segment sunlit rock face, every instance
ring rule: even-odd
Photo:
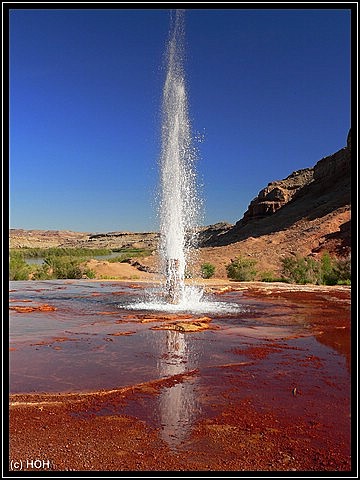
[[[238,224],[244,225],[250,220],[262,218],[271,215],[281,208],[290,201],[292,200],[296,193],[306,185],[313,181],[314,169],[311,168],[299,170],[294,172],[285,179],[269,183],[268,186],[261,190],[256,198],[253,199],[249,205],[242,219]]]

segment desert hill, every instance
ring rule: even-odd
[[[22,248],[26,247],[33,248],[47,248],[52,247],[75,248],[96,248],[117,249],[129,247],[138,248],[147,248],[151,250],[155,249],[158,241],[159,234],[155,232],[125,232],[121,231],[117,232],[100,233],[78,232],[59,230],[36,230],[10,229],[10,248]]]
[[[225,276],[224,265],[237,255],[250,256],[257,260],[259,268],[263,270],[280,271],[281,258],[295,254],[316,256],[325,250],[338,257],[348,257],[351,252],[351,132],[349,132],[346,146],[337,152],[318,161],[314,167],[293,172],[286,179],[269,183],[250,203],[248,209],[241,220],[231,227],[227,227],[205,239],[201,252],[201,261],[207,258],[218,266],[218,275]]]
[[[205,242],[203,246],[225,245],[252,237],[258,237],[288,229],[298,222],[303,220],[311,222],[317,219],[321,219],[342,209],[350,210],[351,201],[350,194],[351,184],[350,172],[351,166],[351,135],[349,131],[346,147],[331,155],[320,160],[314,167],[296,171],[283,180],[270,182],[251,202],[242,219],[237,222],[233,228],[227,229],[219,235],[211,237]],[[350,231],[349,225],[343,225],[342,230],[348,232]],[[336,253],[341,254],[341,249]]]
[[[201,228],[199,232],[199,250],[198,263],[210,262],[216,266],[216,277],[226,277],[225,265],[238,255],[256,258],[258,271],[271,271],[275,273],[280,272],[281,258],[295,254],[316,256],[325,250],[338,257],[348,257],[351,251],[351,133],[349,132],[346,146],[337,152],[318,161],[315,166],[293,172],[285,179],[270,182],[250,203],[242,219],[233,225],[224,222]],[[145,248],[151,250],[156,250],[159,234],[155,232],[117,232],[99,233],[10,229],[10,247],[79,247],[116,249],[126,247]],[[153,271],[156,269],[156,256],[141,259],[142,264]]]

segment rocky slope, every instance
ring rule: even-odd
[[[314,167],[296,171],[283,180],[270,182],[268,186],[261,190],[256,198],[251,201],[242,219],[237,222],[232,228],[219,232],[209,238],[203,243],[203,247],[226,245],[251,237],[257,237],[286,230],[298,222],[304,220],[310,223],[314,220],[324,218],[340,209],[350,210],[351,200],[350,196],[351,186],[351,135],[349,131],[346,147],[331,155],[320,160]],[[338,234],[342,237],[351,231],[348,225],[343,225]],[[338,229],[336,229],[328,234],[336,234]]]
[[[215,233],[204,241],[200,261],[210,258],[217,267],[217,276],[226,276],[225,266],[234,257],[240,255],[253,257],[257,260],[259,270],[280,272],[281,258],[295,254],[316,256],[325,250],[338,257],[347,257],[351,251],[351,135],[349,131],[346,146],[337,152],[318,161],[314,167],[294,172],[285,179],[269,183],[267,187],[261,190],[256,198],[252,200],[244,216],[234,226]]]

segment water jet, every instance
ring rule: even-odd
[[[166,76],[163,90],[160,167],[160,199],[159,206],[160,228],[160,240],[159,251],[161,262],[160,268],[166,280],[163,287],[165,299],[171,304],[180,304],[184,300],[185,290],[185,276],[186,268],[189,263],[195,242],[195,236],[192,232],[196,230],[200,204],[197,191],[195,165],[196,156],[192,144],[183,60],[184,40],[184,10],[176,10],[175,15],[172,19],[171,31],[166,53]]]

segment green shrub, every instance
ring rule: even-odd
[[[337,283],[343,285],[350,285],[351,283],[351,257],[349,256],[348,258],[344,259],[338,259],[334,267],[337,277],[338,278]]]
[[[84,271],[83,274],[84,275],[89,279],[95,279],[96,277],[96,272],[94,270],[88,269]]]
[[[10,252],[9,271],[9,280],[28,280],[31,273],[31,268],[25,261],[20,253],[16,252]]]
[[[269,272],[265,271],[267,272],[262,272],[260,277],[260,281],[265,282],[279,282],[288,283],[289,281],[283,277],[275,277],[273,273],[274,272]]]
[[[331,257],[329,253],[325,251],[319,261],[311,257],[303,257],[299,256],[293,257],[287,257],[282,260],[282,273],[287,280],[293,283],[302,284],[308,283],[322,285],[350,284],[351,274],[350,259],[336,259],[335,257]]]
[[[66,256],[51,256],[44,259],[43,270],[48,272],[49,278],[64,279],[80,279],[85,276],[90,279],[96,278],[96,272],[86,267],[84,264],[85,259],[81,258]]]
[[[15,249],[11,250],[18,252],[25,258],[34,258],[52,256],[56,256],[87,257],[91,257],[111,254],[113,250],[101,248],[94,248],[67,247],[69,248],[61,247],[37,248],[22,247],[24,248]]]
[[[319,278],[318,281],[319,284],[332,285],[336,285],[338,280],[338,276],[335,271],[336,259],[333,259],[327,251],[325,251],[322,256],[320,260]]]
[[[34,271],[33,269],[32,278],[34,280],[48,280],[54,278],[52,274],[51,275],[51,270],[47,264],[44,263],[40,265],[36,265]]]
[[[213,264],[209,263],[205,263],[201,265],[201,274],[203,278],[207,279],[213,277],[213,276],[215,272],[215,267]]]
[[[45,264],[49,266],[52,272],[52,277],[59,279],[77,279],[82,278],[83,271],[80,265],[83,261],[83,259],[66,256],[61,257],[59,256],[49,256],[44,259]]]
[[[317,284],[318,282],[320,271],[319,265],[317,261],[311,257],[303,257],[297,256],[295,257],[287,257],[282,260],[282,275],[292,283],[303,284],[311,283],[312,284]]]
[[[237,258],[231,261],[231,263],[226,266],[227,275],[230,279],[238,281],[250,281],[254,280],[257,272],[255,268],[256,261],[252,259],[248,259],[238,256]]]

